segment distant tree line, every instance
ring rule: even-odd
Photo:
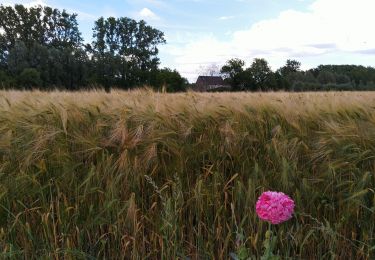
[[[301,63],[295,60],[288,60],[284,66],[273,72],[265,59],[260,58],[256,58],[248,68],[245,68],[245,62],[240,59],[229,59],[221,69],[221,73],[224,77],[226,82],[231,85],[234,91],[264,91],[273,90],[302,91],[355,90],[375,90],[375,68],[353,65],[321,65],[316,68],[305,71],[301,70]]]
[[[95,22],[93,30],[93,41],[89,44],[85,44],[78,27],[77,15],[49,7],[40,6],[27,8],[22,5],[8,6],[0,5],[0,88],[26,89],[31,88],[38,88],[43,90],[56,89],[76,90],[94,87],[104,87],[107,91],[112,87],[127,89],[147,85],[168,91],[185,91],[188,82],[177,71],[166,68],[159,69],[158,46],[166,42],[162,32],[148,25],[143,21],[136,21],[127,17],[113,18],[100,18]]]
[[[27,8],[22,5],[8,6],[0,5],[0,88],[25,89],[37,88],[43,90],[76,90],[102,87],[109,91],[111,87],[123,89],[130,89],[147,85],[159,90],[164,90],[169,92],[186,91],[189,82],[176,71],[168,68],[159,69],[158,46],[166,43],[164,33],[148,25],[143,21],[137,21],[124,17],[117,18],[111,17],[106,18],[102,17],[95,21],[93,29],[93,39],[91,43],[85,43],[78,28],[77,15],[49,7],[38,6]],[[227,61],[220,71],[226,82],[232,86],[233,91],[259,91],[275,90],[298,91],[348,90],[375,90],[375,68],[351,65],[322,65],[306,71],[301,70],[300,62],[293,60],[288,60],[285,65],[274,72],[265,59],[258,58],[254,60],[250,66],[246,68],[243,59],[232,59]],[[216,68],[209,68],[209,75],[217,75],[211,71]]]

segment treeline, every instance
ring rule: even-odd
[[[129,89],[146,85],[171,92],[184,91],[188,88],[188,82],[177,71],[167,68],[159,69],[158,46],[166,43],[164,33],[150,26],[143,21],[137,21],[124,17],[116,18],[112,17],[106,18],[102,17],[95,21],[93,28],[93,39],[91,43],[85,43],[79,30],[77,19],[77,14],[71,14],[63,10],[40,6],[27,8],[22,5],[8,6],[0,5],[0,88],[25,89],[38,88],[44,90],[76,90],[94,88],[104,88],[108,90],[112,87],[123,89]],[[293,60],[288,60],[285,65],[274,72],[265,59],[255,59],[247,69],[243,60],[237,59],[230,59],[221,69],[220,73],[232,87],[233,91],[259,91],[276,90],[299,91],[350,90],[375,90],[375,69],[371,67],[348,65],[322,65],[316,68],[305,71],[301,70],[300,62]]]
[[[240,59],[231,59],[222,67],[220,72],[224,77],[226,82],[232,86],[232,90],[237,91],[264,91],[273,90],[302,91],[355,90],[375,90],[375,68],[353,65],[321,65],[316,68],[305,71],[301,70],[301,63],[295,60],[288,60],[284,66],[273,72],[265,59],[256,58],[248,68],[245,68],[245,62]]]
[[[112,87],[127,89],[145,85],[163,88],[167,91],[184,91],[188,83],[177,71],[166,68],[159,69],[158,46],[165,43],[164,33],[148,25],[143,21],[137,21],[125,17],[115,18],[100,18],[95,22],[93,30],[93,41],[89,44],[85,44],[78,27],[77,14],[73,14],[48,7],[39,6],[27,8],[22,5],[8,6],[0,5],[0,88],[22,89],[37,88],[45,90],[54,89],[74,90],[103,87],[108,90]]]

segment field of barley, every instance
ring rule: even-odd
[[[293,198],[296,204],[293,218],[287,222],[272,227],[277,237],[274,253],[282,259],[375,259],[375,93],[368,92],[296,93],[203,93],[166,94],[143,90],[128,92],[34,92],[0,91],[0,259],[230,259],[259,259],[264,250],[263,245],[268,224],[259,219],[255,211],[255,203],[262,192],[269,190],[281,191]]]

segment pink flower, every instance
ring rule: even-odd
[[[265,221],[271,222],[273,224],[279,224],[288,220],[292,217],[294,210],[295,205],[293,200],[288,196],[281,192],[266,191],[258,199],[256,206],[256,211],[259,218]]]

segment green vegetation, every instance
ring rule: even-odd
[[[375,259],[375,123],[374,94],[365,92],[347,93],[315,93],[293,94],[280,93],[202,94],[193,93],[177,94],[161,94],[150,91],[61,93],[21,92],[0,92],[0,258],[54,259],[177,259],[226,259],[235,254],[243,259],[262,256],[267,224],[259,220],[255,212],[255,204],[258,196],[265,190],[283,191],[296,201],[296,213],[292,220],[275,227],[274,231],[278,234],[274,253],[285,259]]]
[[[286,64],[275,72],[273,72],[265,59],[260,58],[256,58],[248,68],[244,68],[245,62],[240,59],[229,59],[220,71],[225,78],[227,83],[231,85],[234,91],[268,91],[272,90],[301,91],[332,91],[375,90],[375,68],[353,65],[321,65],[316,68],[304,71],[300,69],[301,63],[295,60],[287,60]]]
[[[78,27],[77,14],[70,14],[64,10],[60,10],[42,6],[26,8],[22,5],[8,6],[0,5],[0,88],[24,89],[33,88],[44,90],[74,90],[103,87],[108,91],[111,86],[124,89],[129,89],[148,84],[159,90],[165,88],[171,91],[185,91],[188,82],[178,72],[159,68],[158,45],[166,43],[163,32],[148,25],[143,21],[137,21],[124,17],[116,18],[112,17],[106,18],[101,17],[95,23],[93,29],[93,39],[91,44],[85,44]]]

